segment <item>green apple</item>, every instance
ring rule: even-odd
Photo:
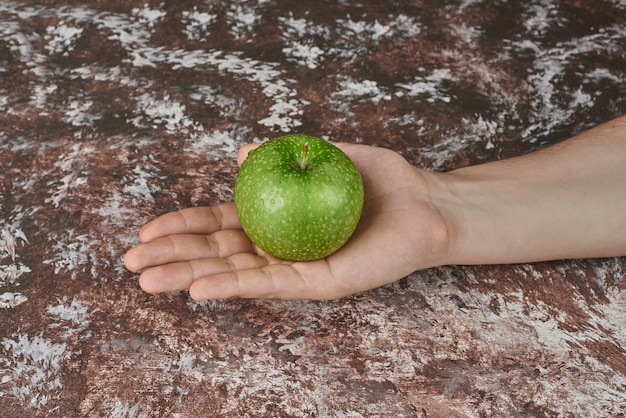
[[[320,138],[299,134],[292,134],[270,140],[250,152],[237,174],[234,191],[235,207],[244,231],[254,244],[267,253],[281,259],[293,261],[305,261],[323,258],[331,254],[343,246],[353,233],[359,221],[362,211],[364,195],[362,178],[353,161],[342,151],[334,145]]]

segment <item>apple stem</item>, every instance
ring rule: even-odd
[[[301,169],[305,170],[308,166],[307,153],[308,155],[308,143],[305,142],[303,145],[302,152],[302,157],[299,165]]]

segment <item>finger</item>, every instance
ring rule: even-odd
[[[276,298],[289,299],[289,294],[306,294],[306,286],[295,270],[290,265],[274,264],[259,268],[232,271],[200,278],[192,284],[189,290],[191,297],[196,300],[219,299],[225,299],[233,297],[256,298]]]
[[[242,230],[222,230],[209,235],[184,234],[161,237],[139,245],[133,248],[126,253],[124,261],[125,265],[130,271],[137,272],[149,267],[182,261],[203,258],[219,258],[228,257],[234,254],[244,252],[252,252],[254,246]]]
[[[144,225],[139,234],[140,242],[147,242],[159,237],[176,234],[210,234],[221,229],[237,229],[241,228],[233,203],[224,203],[215,206],[186,208],[178,211],[165,214]]]
[[[257,268],[267,264],[267,261],[262,257],[249,253],[239,253],[227,258],[217,258],[199,259],[156,266],[146,270],[140,275],[139,282],[141,288],[145,291],[150,293],[169,292],[187,290],[196,279],[209,275],[227,272],[234,270]]]
[[[190,296],[195,300],[218,299],[223,299],[235,297],[252,298],[305,299],[328,300],[344,296],[334,292],[333,283],[334,279],[328,269],[325,259],[312,262],[288,264],[271,264],[257,268],[232,271],[201,277],[190,286]]]
[[[262,144],[246,144],[241,147],[238,151],[237,157],[237,161],[238,165],[241,165],[246,158],[249,152],[254,149],[259,147]]]

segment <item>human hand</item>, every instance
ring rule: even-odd
[[[275,258],[263,252],[250,241],[241,228],[233,203],[226,203],[215,206],[190,208],[166,214],[146,224],[139,233],[140,244],[128,251],[125,257],[125,267],[134,272],[142,271],[138,282],[145,291],[152,293],[188,290],[193,299],[199,300],[235,297],[297,299],[334,299],[360,292],[393,282],[418,269],[438,265],[444,256],[448,245],[448,234],[445,220],[429,197],[430,182],[436,181],[433,175],[413,167],[400,155],[388,149],[352,144],[335,144],[351,157],[364,179],[365,199],[362,217],[354,234],[342,248],[324,259],[306,262],[289,262]],[[256,145],[245,145],[238,153],[239,165]]]

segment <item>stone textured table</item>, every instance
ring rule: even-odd
[[[157,417],[488,417],[626,417],[626,259],[578,260],[502,266],[449,266],[420,271],[392,285],[333,302],[245,300],[194,302],[185,294],[147,295],[138,288],[136,276],[123,268],[122,254],[136,243],[139,227],[159,214],[182,208],[231,200],[238,146],[292,131],[395,149],[415,165],[430,170],[446,170],[534,151],[626,112],[626,4],[623,0],[435,1],[259,0],[151,1],[0,1],[0,415],[8,417]]]

